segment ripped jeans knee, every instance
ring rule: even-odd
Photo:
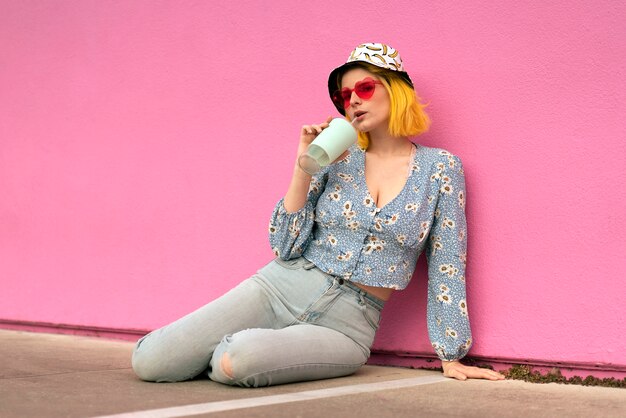
[[[215,350],[210,363],[211,370],[209,375],[210,379],[221,383],[232,385],[236,385],[236,378],[233,363],[232,355],[229,350],[233,339],[233,335],[226,335],[218,345]]]

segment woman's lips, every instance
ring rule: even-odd
[[[361,121],[366,113],[367,112],[356,112],[355,114],[355,118],[357,121]]]

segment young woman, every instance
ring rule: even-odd
[[[384,304],[394,291],[404,289],[411,280],[418,256],[425,249],[429,266],[427,323],[432,346],[442,362],[444,375],[461,380],[469,378],[501,379],[505,376],[490,370],[467,366],[459,362],[472,345],[465,292],[466,234],[464,175],[460,159],[444,150],[415,145],[408,138],[425,132],[430,124],[397,51],[385,44],[359,44],[346,63],[331,72],[328,83],[330,95],[339,112],[354,123],[360,138],[342,157],[312,177],[296,164],[286,196],[277,203],[270,221],[270,242],[277,258],[225,295],[169,325],[148,334],[138,342],[133,355],[133,368],[141,380],[167,382],[187,380],[206,372],[210,379],[226,384],[253,387],[343,376],[353,373],[367,361]],[[297,155],[301,155],[317,135],[328,126],[329,121],[302,127]]]

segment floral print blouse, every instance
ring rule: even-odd
[[[456,360],[466,355],[472,343],[466,299],[465,278],[467,233],[465,215],[465,183],[461,159],[447,151],[415,144],[406,182],[401,192],[382,208],[378,208],[368,190],[365,180],[365,151],[354,144],[344,159],[323,169],[312,178],[305,207],[296,212],[288,213],[284,207],[284,198],[277,203],[272,215],[269,228],[270,243],[275,254],[285,260],[303,256],[325,272],[360,284],[404,290],[411,279],[419,256],[425,249],[428,262],[428,288],[427,323],[430,341],[441,360]]]

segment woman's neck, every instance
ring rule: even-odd
[[[412,150],[412,142],[406,137],[394,137],[387,134],[385,135],[374,135],[370,132],[369,144],[367,150],[367,152],[385,157],[390,156],[403,156]]]

